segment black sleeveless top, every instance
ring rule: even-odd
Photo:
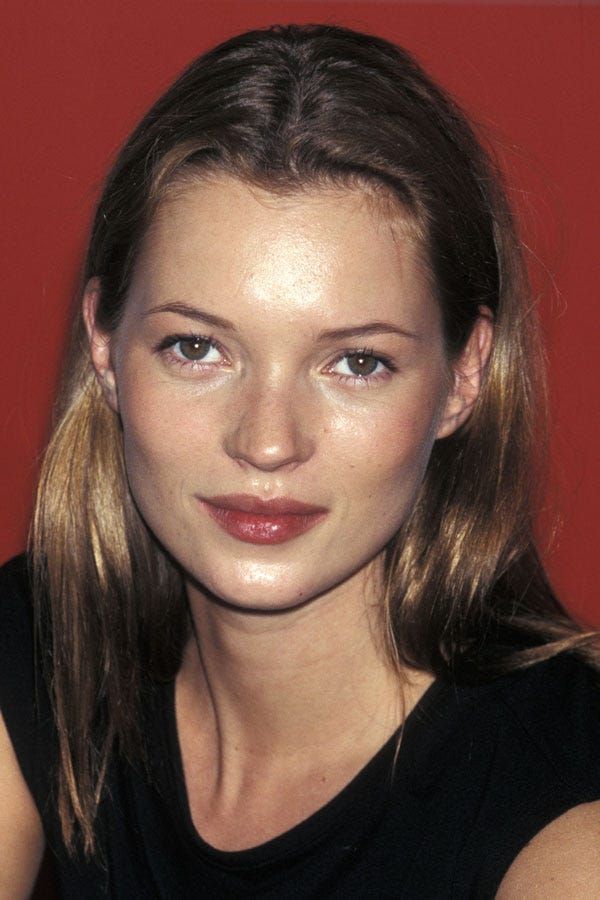
[[[150,686],[146,711],[151,777],[114,758],[97,825],[104,858],[99,863],[69,857],[63,848],[53,795],[52,773],[56,758],[56,739],[46,694],[40,689],[35,708],[35,676],[31,629],[31,604],[22,557],[0,569],[0,704],[22,771],[41,814],[62,897],[77,900],[109,897],[136,900],[203,898],[269,898],[273,900],[292,898],[408,898],[414,900],[493,897],[508,867],[525,844],[549,822],[577,804],[600,799],[600,694],[595,673],[566,654],[479,686],[460,686],[438,680],[431,686],[405,722],[398,758],[394,766],[397,735],[388,741],[355,778],[330,802],[292,829],[260,846],[239,852],[217,851],[200,838],[190,818],[174,716],[174,684]]]

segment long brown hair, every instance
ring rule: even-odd
[[[451,437],[437,441],[413,511],[385,552],[383,627],[390,659],[448,678],[485,678],[568,649],[593,657],[592,639],[568,618],[549,587],[531,535],[535,503],[534,448],[539,448],[544,400],[540,345],[519,242],[496,165],[455,103],[428,78],[408,53],[384,40],[335,26],[278,26],[237,36],[197,59],[147,114],[124,146],[106,182],[93,225],[83,279],[100,278],[99,325],[109,332],[118,328],[141,241],[164,192],[173,181],[212,172],[226,173],[274,192],[324,185],[360,186],[387,198],[412,222],[423,247],[443,317],[448,357],[459,354],[483,305],[494,315],[494,343],[481,394],[468,423]],[[118,417],[107,407],[94,376],[81,315],[76,322],[54,431],[43,465],[32,532],[34,587],[44,670],[52,697],[60,745],[59,810],[67,847],[79,836],[87,852],[94,848],[93,823],[111,753],[116,750],[135,761],[143,745],[139,704],[146,680],[174,678],[188,627],[181,573],[141,520],[128,490]]]

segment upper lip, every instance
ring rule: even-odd
[[[277,515],[306,515],[327,512],[326,508],[286,497],[279,497],[266,500],[250,494],[229,494],[227,495],[220,495],[203,498],[207,503],[217,507],[264,515],[272,514]]]

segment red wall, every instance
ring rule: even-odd
[[[0,450],[3,467],[0,500],[0,559],[23,548],[38,455],[44,442],[71,297],[92,205],[108,159],[151,100],[194,55],[234,32],[279,21],[329,21],[379,33],[406,46],[483,122],[497,130],[521,216],[547,337],[554,419],[550,510],[558,510],[563,521],[548,560],[559,591],[577,613],[600,624],[598,527],[600,508],[597,462],[600,450],[599,279],[595,226],[598,215],[598,128],[592,121],[598,115],[600,8],[589,5],[480,5],[320,2],[194,2],[154,0],[96,2],[5,0],[0,18],[0,62],[3,86],[1,155],[2,215],[0,242],[3,253],[1,300],[4,336],[0,362]]]

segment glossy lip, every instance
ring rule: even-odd
[[[267,500],[248,494],[217,495],[209,498],[198,498],[213,520],[232,536],[244,542],[258,544],[276,544],[285,542],[308,531],[328,513],[328,509],[288,498],[275,498]]]

